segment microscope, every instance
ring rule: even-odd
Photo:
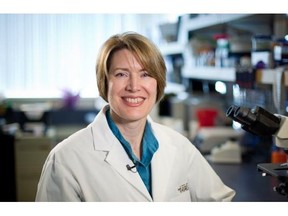
[[[288,153],[288,117],[281,115],[277,114],[273,114],[269,112],[261,107],[257,106],[251,109],[246,107],[231,105],[226,112],[226,116],[237,122],[241,124],[241,128],[246,131],[258,136],[265,136],[270,135],[274,137],[276,146],[283,149],[287,155]],[[280,194],[288,197],[288,163],[262,163],[257,165],[258,172],[262,172],[262,176],[268,175],[274,177],[278,179],[280,183],[278,186],[274,187],[274,191],[278,192]]]

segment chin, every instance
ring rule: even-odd
[[[122,116],[125,117],[127,120],[132,121],[137,121],[145,118],[146,119],[148,114],[147,113],[139,112],[135,112],[131,111],[129,112],[125,112],[127,113]]]

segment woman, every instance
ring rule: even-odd
[[[153,107],[162,97],[164,93],[166,72],[164,60],[156,46],[145,37],[136,33],[129,32],[124,34],[114,35],[105,42],[98,57],[96,67],[97,83],[101,97],[109,103],[97,115],[94,121],[88,126],[72,135],[57,145],[51,152],[46,160],[38,186],[36,201],[230,201],[236,193],[223,183],[196,148],[185,137],[165,126],[156,123],[148,116]]]

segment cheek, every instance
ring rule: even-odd
[[[150,95],[155,95],[155,99],[157,96],[157,84],[156,80],[152,82],[150,82],[150,83],[146,85],[146,88]]]
[[[151,82],[150,83],[148,87],[150,90],[150,91],[155,93],[156,92],[157,94],[157,82],[158,81],[154,80]]]
[[[124,83],[118,80],[116,81],[113,80],[108,82],[108,86],[107,95],[108,103],[112,102],[113,99],[114,101],[119,99],[119,97],[118,97],[121,91],[122,93],[123,91],[123,89],[125,85]]]

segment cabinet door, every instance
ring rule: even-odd
[[[51,139],[46,137],[23,137],[16,139],[15,145],[15,161],[16,179],[17,201],[35,201],[35,197],[36,195],[38,182],[41,174],[42,168],[47,157],[52,148],[52,143],[53,143]]]

